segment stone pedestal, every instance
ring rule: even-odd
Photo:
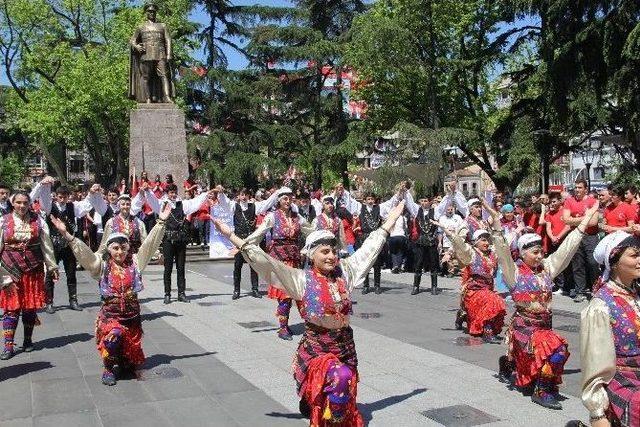
[[[143,170],[147,172],[149,178],[152,182],[158,173],[164,183],[166,174],[172,174],[181,195],[183,191],[183,182],[188,178],[188,159],[186,145],[185,116],[183,112],[173,104],[164,103],[140,104],[130,112],[130,137],[129,174],[133,175],[134,168],[138,179]]]

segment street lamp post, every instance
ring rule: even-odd
[[[591,189],[591,182],[590,171],[592,164],[591,162],[585,162],[586,175],[587,181],[587,191],[590,191]]]
[[[546,141],[546,137],[551,135],[551,131],[547,129],[537,129],[532,132],[536,137],[537,147],[540,154],[541,162],[541,169],[540,192],[542,194],[546,194],[549,186],[550,165],[549,164],[549,153],[550,155],[549,146],[551,144],[544,143],[548,141]]]
[[[591,167],[595,162],[596,158],[600,158],[603,144],[601,140],[597,139],[588,139],[588,146],[582,150],[581,155],[583,162],[585,166],[587,186],[589,192],[591,189],[591,175],[590,173]]]

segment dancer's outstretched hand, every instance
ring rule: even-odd
[[[212,220],[214,225],[219,232],[226,237],[229,238],[233,232],[231,228],[226,224],[219,219],[217,218],[213,218]]]
[[[486,209],[493,218],[499,218],[500,214],[500,213],[493,208],[484,198],[481,198],[481,203],[484,209]]]
[[[402,214],[404,210],[405,206],[405,201],[403,200],[391,210],[387,218],[382,226],[383,229],[389,233],[394,226],[396,221]]]
[[[167,202],[166,201],[159,215],[159,219],[166,221],[168,218],[172,210],[172,209],[171,205]]]
[[[52,215],[50,215],[50,218],[51,222],[59,232],[61,235],[65,236],[67,233],[67,229],[65,224],[63,221]]]

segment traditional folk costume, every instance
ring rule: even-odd
[[[358,217],[360,225],[360,233],[356,240],[356,249],[360,248],[371,233],[378,229],[383,224],[383,219],[387,217],[390,211],[399,201],[398,195],[393,196],[385,202],[378,204],[369,205],[360,203],[348,191],[344,190],[341,198],[347,210],[354,216]],[[382,292],[381,287],[381,271],[384,260],[385,246],[381,252],[373,266],[373,272],[374,292],[379,295]],[[365,277],[362,293],[367,295],[370,291],[369,273]]]
[[[555,398],[558,386],[561,382],[564,365],[569,356],[568,345],[565,339],[552,330],[552,313],[551,306],[553,279],[565,269],[578,247],[583,235],[578,229],[568,235],[556,252],[545,258],[539,268],[533,269],[521,260],[513,261],[510,248],[502,232],[493,232],[494,247],[505,281],[514,302],[516,311],[513,315],[506,337],[508,348],[507,357],[500,360],[500,379],[505,382],[510,376],[510,369],[515,365],[516,379],[515,383],[518,387],[525,388],[535,386],[532,400],[536,403],[556,409],[561,409],[561,405]],[[540,236],[528,232],[518,239],[518,249],[520,254],[533,247],[543,245]]]
[[[42,185],[36,200],[40,201],[42,211],[46,214],[62,220],[66,225],[68,230],[73,234],[78,231],[78,222],[82,220],[86,214],[90,212],[92,208],[88,197],[81,201],[68,202],[64,203],[52,202],[50,185]],[[77,262],[65,239],[60,234],[48,217],[47,221],[53,246],[56,264],[62,261],[66,277],[69,302],[69,308],[80,312],[83,308],[78,305],[77,296],[77,280],[76,276]],[[55,287],[52,275],[48,274],[45,279],[46,301],[47,312],[51,314],[55,311],[53,306],[54,290]]]
[[[223,193],[218,193],[218,203],[221,209],[224,209],[228,215],[233,217],[234,234],[244,239],[256,230],[256,224],[258,216],[262,215],[270,209],[277,203],[278,196],[275,191],[267,200],[251,202],[242,202],[231,200]],[[240,288],[242,265],[246,262],[239,251],[234,257],[234,266],[233,277],[234,289],[232,297],[234,300],[240,298]],[[252,289],[252,295],[257,298],[261,298],[259,291],[258,275],[254,270],[250,268],[250,273]]]
[[[298,268],[301,263],[301,257],[299,245],[301,235],[306,236],[314,230],[299,214],[290,209],[288,213],[279,208],[275,210],[267,214],[258,228],[244,240],[250,243],[258,245],[270,229],[271,233],[271,240],[268,251],[271,256],[291,267]],[[276,313],[279,323],[278,336],[283,339],[292,340],[292,335],[288,322],[292,303],[292,299],[283,288],[274,286],[267,274],[265,278],[269,284],[267,297],[278,300],[278,305]],[[291,193],[290,189],[284,187],[276,192],[280,197]]]
[[[4,349],[0,358],[6,360],[14,355],[14,337],[21,312],[24,329],[24,341],[23,350],[32,351],[32,335],[34,327],[40,323],[36,311],[44,307],[46,299],[45,284],[45,264],[48,273],[57,270],[52,242],[50,238],[49,229],[45,221],[33,212],[29,210],[24,219],[19,217],[15,212],[2,216],[0,227],[0,262],[2,278],[0,294],[0,307],[4,311],[3,319]]]
[[[640,240],[623,231],[617,231],[605,237],[595,248],[594,258],[606,268],[599,282],[600,288],[594,290],[594,295],[587,308],[582,311],[580,332],[581,338],[581,364],[583,377],[582,394],[582,402],[589,411],[591,420],[595,421],[607,417],[613,426],[640,426],[640,311],[638,290],[636,286],[627,286],[610,278],[611,263],[615,263],[626,247],[640,247]]]
[[[188,217],[199,210],[201,205],[207,200],[207,193],[202,193],[194,198],[183,200],[178,199],[172,200],[167,196],[159,200],[152,191],[146,190],[145,197],[155,214],[160,214],[163,204],[167,203],[172,209],[166,224],[166,230],[162,246],[162,252],[164,263],[163,281],[164,285],[164,304],[169,304],[171,300],[171,280],[174,263],[176,267],[176,277],[178,296],[178,301],[188,303],[189,301],[186,295],[186,258],[187,244],[190,240],[190,226]]]
[[[96,320],[96,342],[98,351],[103,359],[104,367],[102,378],[104,385],[115,385],[114,365],[118,365],[122,369],[133,369],[143,363],[145,358],[142,348],[142,332],[138,294],[144,289],[141,274],[160,245],[165,234],[165,221],[159,220],[139,248],[136,255],[129,253],[123,265],[119,265],[109,256],[105,258],[101,252],[92,252],[90,248],[79,239],[74,238],[69,244],[79,262],[98,282],[102,305]],[[127,236],[122,233],[113,233],[104,243],[109,244],[118,239],[126,240]]]
[[[335,211],[328,215],[326,212],[322,211],[316,216],[312,223],[312,227],[317,231],[325,230],[331,232],[338,240],[339,250],[346,252],[347,250],[347,246],[345,240],[345,233],[342,221]],[[334,198],[330,196],[326,196],[322,198],[323,203],[328,202],[334,204]]]
[[[352,330],[349,324],[349,317],[352,312],[351,294],[355,286],[359,285],[374,263],[386,240],[388,233],[381,229],[371,233],[360,249],[348,258],[343,259],[331,275],[327,276],[311,266],[303,270],[291,267],[264,253],[257,245],[245,243],[241,249],[244,256],[260,275],[275,275],[278,281],[273,284],[283,290],[293,298],[300,301],[300,311],[305,323],[305,331],[293,362],[294,377],[296,381],[298,394],[301,400],[301,411],[310,413],[310,426],[364,426],[364,421],[356,406],[358,374],[357,367],[358,362]],[[306,248],[310,258],[315,244],[336,244],[335,236],[325,231],[316,231],[307,238]]]
[[[115,213],[102,197],[100,193],[89,194],[88,199],[92,206],[102,217],[104,223],[103,232],[103,237],[101,241],[97,252],[102,254],[106,252],[106,241],[112,233],[121,233],[126,235],[129,240],[129,250],[131,254],[136,254],[140,246],[147,236],[146,228],[142,220],[134,216],[140,212],[145,202],[145,192],[139,191],[133,199],[129,195],[124,194],[119,197],[118,201],[125,199],[131,201],[131,207],[129,215],[126,217],[120,212]],[[110,219],[105,221],[105,217]]]
[[[430,272],[431,280],[431,289],[432,295],[436,295],[437,291],[439,264],[439,257],[438,248],[440,237],[438,227],[430,221],[435,220],[435,209],[432,205],[429,209],[424,209],[419,205],[415,203],[411,194],[408,191],[405,195],[405,202],[407,208],[414,219],[414,223],[417,230],[417,238],[415,242],[414,269],[415,267],[412,295],[417,295],[420,291],[421,277],[423,271]]]
[[[501,333],[506,315],[506,306],[503,300],[494,289],[494,280],[498,266],[498,261],[495,253],[490,250],[486,253],[466,243],[462,237],[454,236],[452,242],[456,255],[461,263],[465,266],[462,271],[462,293],[461,297],[462,307],[466,315],[469,334],[473,336],[482,336],[487,342],[498,343],[496,336]],[[484,237],[489,237],[489,232],[482,229],[477,229],[473,236],[474,243]]]

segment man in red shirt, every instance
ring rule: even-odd
[[[624,201],[633,207],[636,211],[636,223],[640,223],[640,207],[638,204],[637,195],[638,191],[636,187],[632,185],[626,191],[624,197]]]
[[[598,231],[598,219],[599,215],[594,215],[590,221],[578,248],[571,262],[572,269],[575,282],[575,288],[570,292],[575,302],[582,302],[585,298],[584,292],[590,292],[592,286],[598,277],[600,273],[598,264],[593,257],[593,252],[599,240],[597,235]],[[579,225],[582,220],[587,209],[597,203],[596,199],[587,196],[588,188],[585,180],[579,179],[575,184],[575,194],[565,200],[563,208],[562,220],[573,229]]]
[[[601,226],[601,229],[608,234],[620,230],[630,233],[633,233],[633,226],[635,223],[637,215],[637,210],[631,205],[623,201],[624,193],[624,189],[609,187],[609,192],[611,200],[610,204],[605,207],[603,212],[604,222]]]
[[[555,192],[549,194],[549,210],[545,215],[545,230],[549,240],[549,246],[548,253],[555,252],[566,236],[571,231],[571,227],[562,220],[563,211],[562,206],[562,198],[560,193]],[[556,286],[563,291],[563,293],[569,294],[573,284],[571,267],[567,267],[563,273],[558,275],[555,280]]]

